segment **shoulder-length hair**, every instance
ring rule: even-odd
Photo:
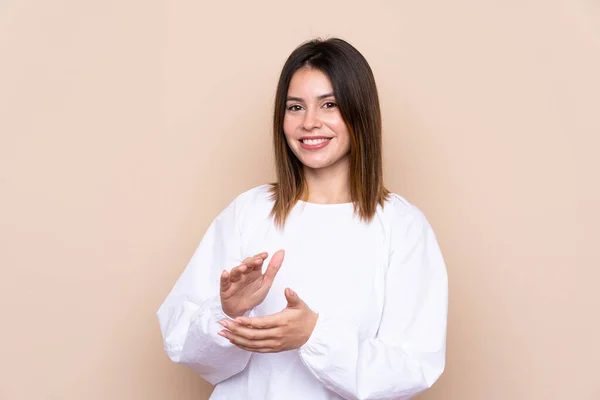
[[[330,79],[341,115],[348,128],[350,136],[349,174],[351,197],[355,212],[365,223],[372,219],[376,211],[377,205],[383,206],[389,194],[383,183],[381,120],[380,106],[374,77],[371,68],[362,54],[346,41],[338,38],[331,38],[326,40],[316,39],[304,43],[294,50],[285,63],[280,76],[276,92],[273,123],[273,135],[277,180],[271,187],[271,197],[274,202],[271,214],[277,226],[282,228],[292,208],[307,191],[303,165],[288,146],[283,130],[288,88],[293,75],[298,70],[304,68],[313,68],[321,71]]]

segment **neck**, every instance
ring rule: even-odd
[[[332,204],[347,203],[352,201],[350,192],[349,181],[349,171],[348,158],[329,167],[315,169],[304,167],[304,174],[308,190],[308,193],[303,195],[303,200],[311,203],[324,204]]]

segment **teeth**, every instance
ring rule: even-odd
[[[310,145],[316,145],[324,142],[328,140],[329,139],[305,139],[304,138],[303,143]]]

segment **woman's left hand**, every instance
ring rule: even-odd
[[[280,312],[272,315],[254,318],[244,317],[239,317],[234,320],[223,320],[219,322],[225,329],[218,333],[226,338],[233,344],[242,349],[253,352],[268,353],[285,351],[299,348],[307,342],[313,331],[319,315],[312,311],[291,289],[287,288],[284,293],[288,303],[286,308]]]

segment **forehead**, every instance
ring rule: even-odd
[[[321,71],[313,68],[301,68],[295,72],[291,79],[288,91],[288,96],[296,96],[300,97],[304,96],[308,97],[317,96],[327,93],[333,92],[332,84],[328,76]]]

